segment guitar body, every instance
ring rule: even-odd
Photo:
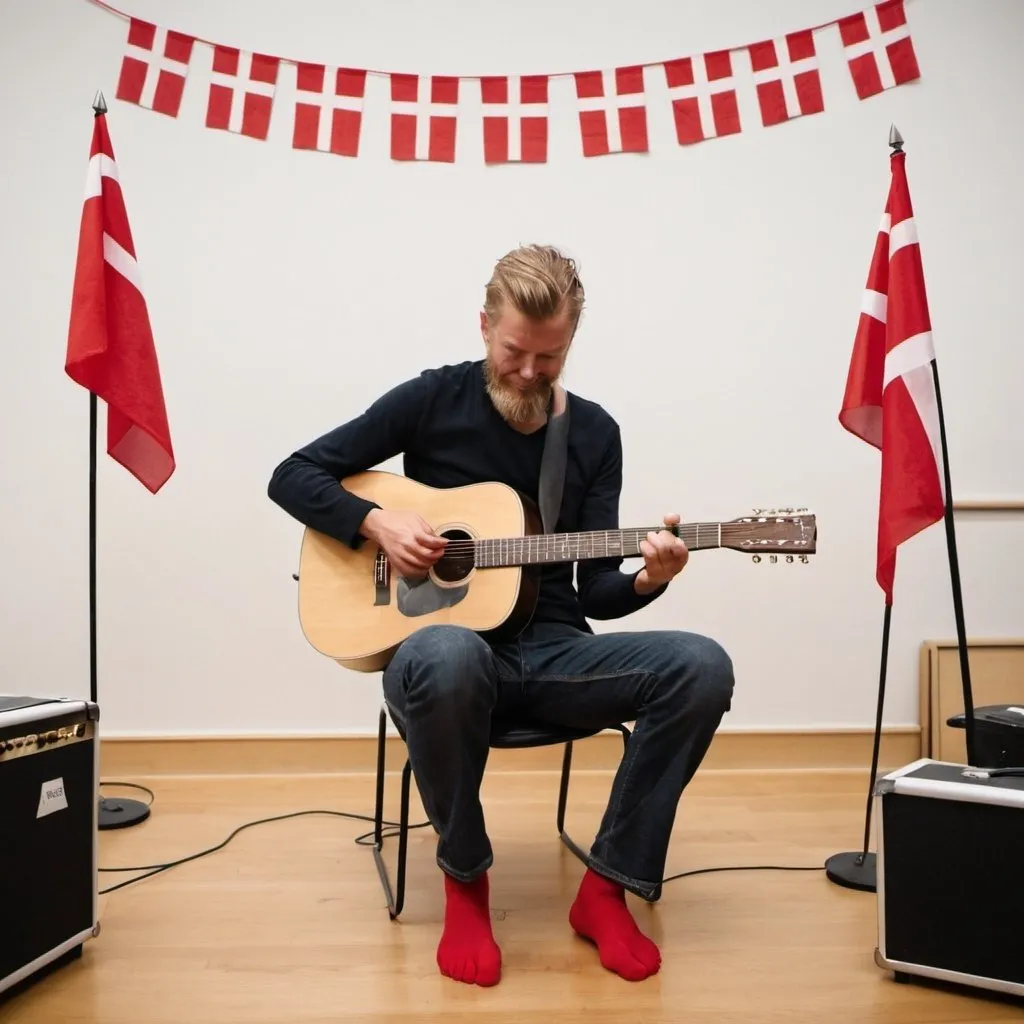
[[[461,626],[482,634],[488,640],[512,639],[525,627],[535,607],[539,591],[539,566],[507,566],[470,569],[465,577],[455,578],[436,566],[424,580],[406,580],[395,573],[376,545],[367,540],[357,550],[308,527],[302,538],[299,569],[299,619],[305,638],[318,652],[351,669],[369,672],[384,669],[403,640],[423,627],[440,624]],[[460,540],[525,536],[541,532],[539,513],[530,501],[504,484],[491,482],[444,489],[429,487],[403,476],[381,471],[367,471],[342,480],[344,488],[387,509],[415,510],[440,535],[457,544]]]

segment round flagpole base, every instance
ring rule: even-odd
[[[100,798],[98,809],[98,830],[108,830],[129,827],[140,823],[150,817],[150,807],[145,803],[134,799],[112,798]]]
[[[876,892],[876,853],[844,852],[829,857],[825,863],[826,874],[830,881],[841,886],[861,891]]]

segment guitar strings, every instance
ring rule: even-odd
[[[472,553],[484,546],[492,546],[506,544],[530,544],[549,548],[556,544],[588,544],[602,539],[605,544],[612,536],[637,542],[651,532],[662,532],[669,528],[663,526],[631,528],[620,530],[592,531],[562,534],[536,534],[505,538],[457,539],[448,541],[445,554]],[[701,529],[717,535],[720,528],[723,537],[741,534],[749,530],[749,524],[715,523],[697,523],[681,525],[679,531],[682,538],[696,540]]]

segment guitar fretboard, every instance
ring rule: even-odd
[[[549,534],[479,540],[474,542],[474,563],[480,567],[493,567],[562,562],[613,557],[635,557],[641,555],[640,545],[649,532],[667,529],[664,525],[629,529],[575,533]],[[722,523],[687,523],[676,530],[690,551],[721,546]]]

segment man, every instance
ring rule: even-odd
[[[423,627],[400,646],[383,674],[384,697],[406,736],[411,765],[428,815],[438,831],[437,862],[443,873],[447,908],[436,960],[443,975],[465,982],[493,986],[500,978],[501,956],[490,926],[488,870],[493,858],[478,793],[488,753],[492,716],[505,715],[595,729],[636,721],[568,920],[575,932],[596,945],[601,964],[626,979],[641,980],[659,970],[658,947],[638,930],[625,901],[626,890],[650,901],[658,898],[678,798],[700,763],[731,700],[734,678],[730,658],[716,642],[696,634],[674,631],[594,633],[586,619],[614,619],[642,608],[662,594],[687,563],[688,549],[669,531],[654,531],[642,543],[643,564],[630,573],[620,571],[621,558],[580,561],[574,589],[572,563],[544,567],[536,615],[518,640],[491,646],[475,633],[452,625]],[[368,541],[384,549],[398,574],[423,576],[447,545],[413,509],[381,508],[340,488],[339,480],[403,452],[405,475],[431,486],[446,487],[498,479],[536,501],[548,417],[568,405],[570,417],[563,499],[557,532],[617,529],[623,450],[617,423],[597,404],[565,391],[558,382],[581,316],[585,296],[573,262],[551,247],[525,246],[506,254],[494,268],[480,316],[485,358],[430,370],[395,387],[362,413],[285,459],[273,473],[268,496],[296,519],[353,547]]]

